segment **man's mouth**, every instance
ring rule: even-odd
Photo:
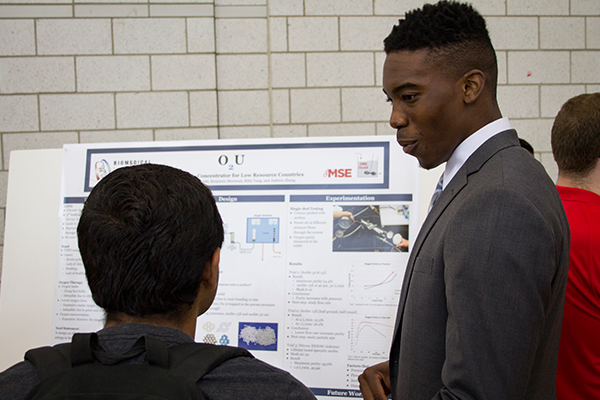
[[[402,147],[404,152],[406,153],[410,153],[414,146],[416,145],[417,141],[418,140],[402,139],[397,139],[398,144]]]

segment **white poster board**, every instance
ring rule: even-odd
[[[246,347],[258,358],[289,371],[320,396],[359,397],[357,377],[366,367],[387,359],[402,280],[408,257],[408,248],[400,247],[415,239],[418,228],[418,166],[415,159],[404,154],[393,137],[367,137],[320,138],[181,142],[157,142],[124,144],[64,145],[57,269],[52,334],[52,343],[69,340],[73,332],[99,330],[102,326],[102,313],[91,300],[78,252],[75,229],[84,200],[98,180],[116,168],[148,162],[175,166],[196,175],[211,188],[224,221],[225,239],[222,247],[219,290],[212,308],[198,319],[196,341]]]

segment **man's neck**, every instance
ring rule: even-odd
[[[575,176],[571,174],[561,173],[559,170],[559,176],[557,181],[557,185],[559,186],[577,188],[589,191],[594,193],[600,196],[600,162],[597,162],[595,168],[588,174],[585,177]]]
[[[127,323],[137,323],[149,325],[166,327],[180,330],[187,334],[194,339],[196,328],[196,317],[190,318],[186,316],[182,316],[181,319],[175,319],[167,317],[163,315],[144,317],[136,317],[128,315],[124,313],[111,313],[107,318],[104,327],[106,328]]]

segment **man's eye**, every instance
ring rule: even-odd
[[[414,94],[403,94],[402,96],[403,100],[409,101],[414,99],[417,96]]]

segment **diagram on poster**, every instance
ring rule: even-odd
[[[414,159],[405,155],[391,137],[366,137],[236,140],[66,145],[64,149],[59,238],[52,340],[56,343],[65,341],[76,331],[95,331],[102,327],[104,314],[92,301],[77,248],[76,225],[86,197],[98,181],[115,169],[146,163],[166,164],[188,171],[203,181],[212,191],[224,224],[224,239],[221,249],[219,286],[214,303],[208,311],[198,318],[195,341],[246,348],[258,358],[290,372],[310,388],[319,398],[360,397],[357,378],[364,368],[387,359],[393,332],[397,306],[409,252],[417,231],[418,211],[418,165]]]

